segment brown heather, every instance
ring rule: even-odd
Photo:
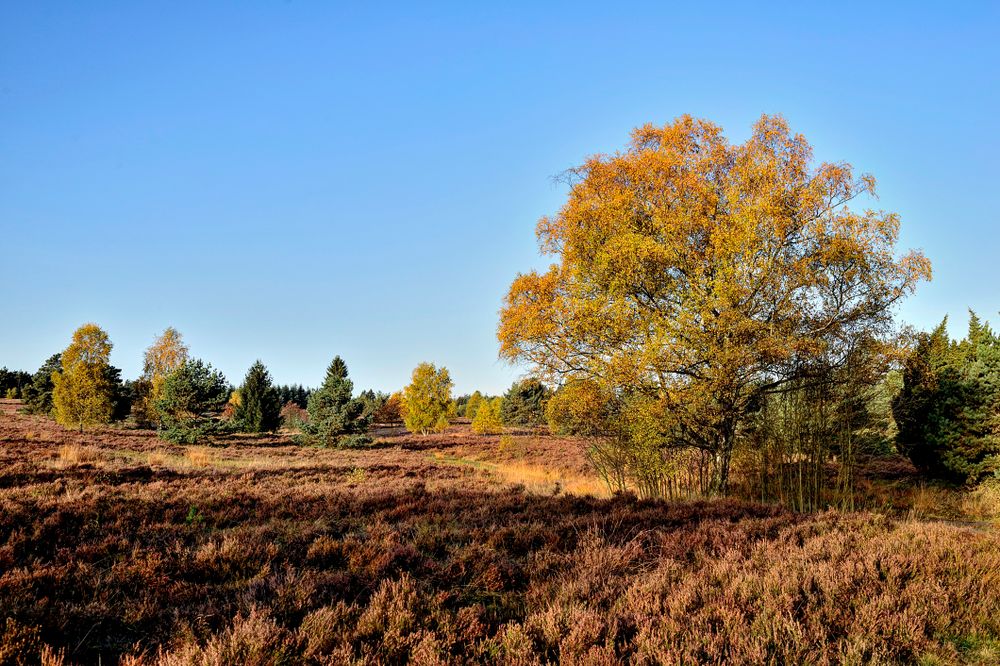
[[[1000,536],[989,522],[963,524],[920,519],[903,507],[888,512],[798,514],[776,507],[731,500],[677,503],[568,494],[568,485],[584,493],[591,478],[578,447],[569,440],[518,432],[516,446],[499,447],[499,437],[473,436],[465,424],[427,437],[382,430],[373,449],[342,451],[297,447],[281,436],[230,439],[208,450],[166,445],[147,431],[67,432],[42,419],[18,415],[9,401],[0,421],[0,663],[61,664],[415,664],[492,663],[525,664],[996,663],[1000,657]],[[894,499],[919,491],[900,470],[888,470]],[[530,491],[511,470],[549,470]],[[981,512],[995,505],[995,494],[970,499]]]

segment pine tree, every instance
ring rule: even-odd
[[[371,421],[371,414],[366,411],[366,403],[362,398],[353,398],[353,383],[349,378],[346,364],[338,355],[328,366],[323,384],[310,395],[307,409],[310,421],[304,428],[308,441],[323,446],[356,446],[369,443],[370,439],[364,436]]]
[[[68,427],[77,427],[82,431],[85,426],[110,422],[113,412],[113,388],[108,376],[109,360],[112,345],[107,334],[95,324],[90,323],[82,326],[74,332],[73,340],[61,356],[61,370],[52,374],[54,415],[58,423]]]
[[[53,396],[54,385],[52,375],[61,369],[61,353],[57,353],[49,358],[32,377],[31,382],[24,388],[23,397],[26,412],[33,414],[49,415],[53,409]]]
[[[893,414],[898,427],[897,446],[920,470],[931,476],[958,481],[975,480],[986,474],[1000,469],[1000,372],[1000,339],[972,313],[967,338],[958,342],[950,341],[946,331],[946,320],[930,333],[920,335],[916,346],[906,361],[903,373],[903,387],[892,403]]]
[[[263,363],[258,360],[249,369],[240,390],[240,402],[234,413],[234,419],[240,428],[247,432],[274,432],[280,425],[280,414],[281,406],[277,392],[273,386],[270,375]]]
[[[447,369],[442,367],[439,371],[432,363],[422,363],[413,371],[411,384],[406,387],[403,392],[404,422],[409,432],[419,432],[424,434],[443,431],[448,425],[448,418],[454,408],[451,398],[451,391],[453,384]]]
[[[198,359],[189,359],[165,378],[159,398],[154,405],[158,423],[162,426],[159,432],[161,438],[177,443],[196,443],[204,437],[230,430],[227,423],[212,418],[212,413],[221,410],[231,392],[231,388],[222,374]]]
[[[551,393],[538,379],[530,378],[519,382],[515,382],[503,397],[501,415],[504,424],[510,426],[531,426],[545,424],[545,406]]]

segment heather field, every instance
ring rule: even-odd
[[[908,663],[997,663],[1000,658],[1000,539],[986,504],[955,500],[951,518],[923,516],[919,498],[934,492],[936,508],[947,491],[912,485],[902,464],[873,466],[867,480],[880,512],[797,514],[781,508],[733,500],[671,503],[605,495],[576,442],[525,431],[506,438],[473,435],[465,423],[428,437],[382,428],[370,449],[352,451],[296,446],[286,436],[235,436],[210,447],[173,446],[148,431],[99,429],[80,434],[16,412],[16,402],[6,401],[0,419],[0,622],[4,622],[0,663],[93,664],[415,664]]]

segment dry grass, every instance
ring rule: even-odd
[[[100,457],[94,449],[76,444],[63,444],[57,451],[57,465],[63,467],[73,466],[93,462]]]
[[[967,515],[976,519],[1000,523],[1000,478],[981,483],[975,490],[963,497],[963,512]]]
[[[575,476],[561,471],[519,462],[512,463],[499,463],[491,464],[489,470],[497,475],[506,483],[523,486],[530,492],[549,494],[565,493],[575,495],[597,497],[609,497],[610,493],[606,485],[601,480],[591,476]]]
[[[188,464],[197,467],[206,467],[214,465],[218,462],[218,456],[212,450],[205,447],[200,447],[190,446],[185,448],[185,458]]]
[[[169,465],[172,457],[166,451],[153,451],[146,455],[146,463],[152,467],[165,467]]]

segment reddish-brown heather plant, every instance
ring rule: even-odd
[[[983,663],[1000,656],[1000,537],[989,524],[915,520],[899,512],[802,514],[746,501],[677,502],[528,491],[499,472],[498,437],[473,436],[467,428],[423,436],[382,429],[369,450],[335,450],[293,446],[287,437],[230,438],[218,443],[202,466],[187,463],[184,448],[165,444],[148,432],[105,429],[76,434],[9,410],[0,424],[0,644],[5,663],[73,664],[181,665],[194,664],[416,664],[907,663]],[[572,440],[524,433],[522,463],[582,476],[588,474],[586,459]],[[53,465],[61,446],[78,446],[94,453],[87,465]],[[886,487],[911,484],[906,467]]]

